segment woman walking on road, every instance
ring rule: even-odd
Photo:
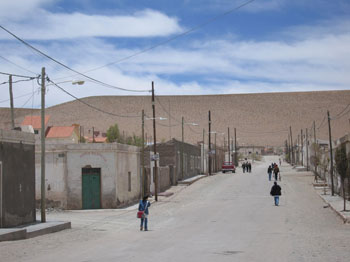
[[[144,212],[141,218],[140,230],[142,231],[144,227],[144,231],[148,231],[148,216],[149,212],[148,207],[150,207],[151,203],[148,200],[148,196],[144,196],[142,200],[140,200],[138,210],[140,211],[144,211]]]

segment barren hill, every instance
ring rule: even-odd
[[[233,134],[233,127],[237,129],[238,144],[270,145],[275,146],[283,145],[288,136],[287,130],[292,126],[293,134],[293,139],[297,139],[301,129],[311,129],[314,119],[318,128],[322,123],[321,129],[316,129],[318,138],[328,139],[328,126],[325,117],[328,109],[333,117],[340,113],[350,102],[350,91],[322,91],[315,92],[275,93],[192,96],[157,96],[156,101],[156,116],[168,118],[164,121],[157,121],[157,141],[173,138],[181,139],[181,117],[184,116],[186,123],[194,122],[200,125],[194,126],[185,125],[185,142],[195,143],[202,140],[203,130],[205,128],[207,143],[208,121],[208,111],[211,110],[212,126],[212,131],[225,132],[227,138],[227,128],[230,127],[231,138]],[[129,135],[141,135],[141,112],[143,108],[148,117],[152,116],[151,96],[104,96],[83,98],[82,101],[105,112],[98,111],[78,101],[73,101],[47,108],[46,113],[51,116],[49,125],[69,125],[76,123],[84,127],[84,135],[91,135],[92,126],[96,130],[105,132],[109,126],[118,123],[120,130]],[[334,139],[338,138],[346,134],[350,129],[349,120],[350,114],[348,113],[342,117],[332,121],[332,132]],[[0,111],[0,128],[9,128],[10,120],[10,111],[3,107]],[[16,123],[20,124],[26,114],[30,114],[31,110],[18,110],[16,114]],[[145,120],[145,131],[149,139],[153,133],[151,120]],[[217,134],[217,143],[223,144],[223,135]],[[119,117],[108,113],[119,115],[138,115],[138,117]],[[34,110],[33,114],[40,114],[39,110]],[[170,112],[171,118],[166,112]]]

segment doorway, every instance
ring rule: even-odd
[[[97,209],[101,208],[101,168],[82,168],[82,208],[85,209]]]

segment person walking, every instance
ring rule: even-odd
[[[252,167],[250,162],[248,162],[247,165],[248,169],[247,167],[247,172],[251,173],[251,169]]]
[[[267,172],[269,177],[269,181],[271,181],[272,171],[273,171],[271,166],[271,164],[268,168]]]
[[[245,173],[246,167],[246,163],[244,161],[242,164],[243,173]]]
[[[141,232],[144,228],[144,231],[148,231],[148,218],[149,212],[148,208],[149,208],[151,204],[148,200],[148,196],[144,196],[142,200],[140,200],[138,210],[140,211],[144,211],[144,212],[141,218],[140,230]]]
[[[271,189],[270,194],[270,195],[274,197],[274,200],[275,206],[279,206],[279,198],[281,195],[281,187],[276,183],[278,182],[274,182],[274,184]]]
[[[280,171],[279,168],[277,164],[275,164],[274,167],[273,171],[274,173],[275,181],[279,180],[278,179],[278,175]]]

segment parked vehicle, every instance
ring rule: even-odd
[[[233,173],[235,173],[235,167],[233,163],[234,162],[223,162],[222,167],[222,171],[223,173],[231,171]]]

